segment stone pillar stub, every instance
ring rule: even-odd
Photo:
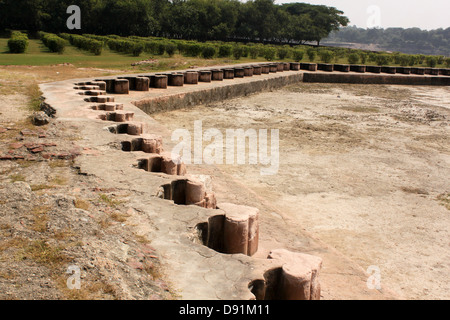
[[[268,259],[274,259],[280,261],[282,264],[280,276],[277,291],[279,299],[286,300],[320,300],[320,292],[319,273],[322,266],[322,259],[319,257],[302,253],[292,252],[285,249],[277,249],[271,251],[268,256]]]

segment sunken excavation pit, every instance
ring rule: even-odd
[[[165,89],[209,83],[223,83],[244,78],[263,79],[267,75],[289,71],[291,76],[295,71],[302,76],[294,77],[289,81],[331,82],[390,83],[412,84],[449,85],[449,69],[412,68],[306,63],[272,63],[232,66],[199,70],[191,70],[96,79],[91,81],[75,83],[74,89],[88,104],[86,108],[95,112],[98,119],[108,124],[105,129],[106,134],[116,134],[123,138],[119,148],[121,152],[136,153],[136,169],[152,174],[156,174],[168,177],[170,182],[161,185],[159,194],[154,196],[171,202],[178,206],[195,206],[210,210],[206,220],[188,228],[195,228],[195,242],[219,253],[227,255],[241,254],[257,261],[262,258],[253,258],[258,251],[260,228],[260,210],[256,208],[233,203],[218,203],[215,194],[202,179],[188,174],[188,168],[179,158],[163,150],[163,137],[157,132],[152,132],[146,123],[135,121],[133,111],[127,110],[126,105],[114,101],[122,95],[129,95],[131,91],[146,92],[155,89]],[[274,263],[267,267],[261,275],[248,283],[248,289],[257,300],[320,300],[320,288],[319,275],[322,265],[322,259],[312,255],[280,249],[273,249],[264,261],[270,260]],[[290,84],[281,78],[271,78],[274,88],[278,86]],[[214,87],[208,90],[217,95],[216,100],[224,99]],[[258,86],[256,90],[264,90],[271,87]],[[236,89],[235,95],[248,93]],[[131,103],[145,111],[139,104],[139,101]],[[370,73],[364,78],[360,78],[363,73]],[[226,97],[231,97],[228,91]]]

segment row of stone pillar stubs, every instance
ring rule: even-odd
[[[363,65],[335,64],[331,64],[321,63],[317,64],[313,63],[301,63],[300,66],[301,70],[314,71],[320,70],[321,71],[332,72],[334,71],[341,72],[372,73],[377,74],[384,73],[388,74],[419,75],[430,75],[437,76],[439,75],[450,76],[450,69],[446,69],[418,67],[407,67],[385,66]]]
[[[237,78],[251,77],[252,76],[294,70],[299,71],[301,63],[282,63],[281,62],[266,64],[256,64],[215,69],[208,69],[196,71],[190,70],[171,72],[118,77],[98,79],[92,82],[78,83],[76,89],[83,90],[80,94],[90,96],[84,100],[91,102],[98,102],[100,103],[113,102],[112,97],[107,97],[106,94],[129,94],[130,91],[148,91],[151,89],[166,89],[171,86],[175,87],[179,87],[187,84],[191,85],[203,82],[230,80]],[[98,83],[103,83],[102,89],[98,89]]]
[[[150,133],[146,124],[134,121],[134,113],[123,110],[123,104],[114,103],[114,97],[108,97],[105,93],[125,94],[132,90],[145,91],[152,87],[165,88],[169,85],[180,86],[186,83],[194,84],[200,82],[220,81],[229,79],[279,72],[287,70],[300,70],[300,64],[290,63],[274,63],[270,64],[237,67],[218,70],[192,71],[161,75],[142,76],[111,79],[103,79],[82,83],[77,83],[75,89],[83,91],[79,94],[90,96],[84,100],[95,104],[89,104],[90,109],[101,111],[97,117],[102,120],[113,122],[108,128],[109,132],[116,134],[123,134],[130,138],[121,142],[121,149],[125,152],[141,151],[148,155],[139,159],[137,167],[146,171],[179,177],[162,186],[162,197],[179,205],[195,205],[208,209],[217,209],[220,213],[210,216],[207,221],[196,226],[199,238],[204,245],[222,254],[243,254],[251,257],[258,251],[259,231],[259,212],[257,208],[229,203],[217,203],[215,195],[198,176],[188,176],[185,164],[179,158],[173,159],[171,154],[163,151],[162,136]],[[271,252],[267,258],[280,260],[279,267],[265,271],[261,278],[251,281],[248,287],[257,299],[270,299],[303,300],[320,299],[320,287],[318,276],[322,263],[321,259],[314,256],[278,249]]]

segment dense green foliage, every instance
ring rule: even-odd
[[[19,31],[12,31],[11,33],[11,37],[8,42],[9,51],[12,53],[24,53],[26,50],[28,46],[28,36],[25,34]]]
[[[376,29],[365,29],[354,27],[341,28],[338,32],[332,32],[326,41],[340,43],[352,43],[378,45],[381,49],[391,51],[397,51],[412,54],[441,55],[449,55],[450,51],[450,28],[444,29],[428,30],[422,30],[418,28],[410,28],[406,29],[398,28]]]
[[[59,36],[69,41],[71,45],[75,46],[83,50],[85,50],[95,54],[96,55],[101,55],[102,51],[103,44],[101,41],[80,35],[79,35],[63,33]]]
[[[67,44],[66,40],[54,34],[43,32],[39,32],[39,36],[44,45],[49,48],[50,51],[55,52],[62,54],[64,51]]]
[[[81,33],[103,35],[114,34],[122,36],[151,36],[204,41],[209,40],[266,42],[279,43],[319,41],[340,27],[347,25],[348,21],[343,12],[331,7],[297,3],[278,5],[272,0],[249,0],[245,2],[236,0],[71,0],[1,0],[0,5],[0,29],[28,30],[32,32],[43,31],[55,33],[72,32],[66,28],[66,22],[69,16],[66,12],[68,5],[78,5],[81,10]]]
[[[348,63],[351,64],[358,64],[360,60],[360,56],[356,53],[352,53],[348,55]]]

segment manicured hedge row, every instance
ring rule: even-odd
[[[25,34],[19,31],[12,31],[11,33],[11,37],[8,41],[8,45],[10,53],[24,53],[28,47],[29,42],[28,40],[28,36]]]
[[[43,32],[39,32],[39,36],[44,45],[50,49],[50,51],[55,52],[61,54],[64,52],[65,48],[68,43],[67,40],[64,39],[54,34]]]
[[[136,42],[131,40],[117,39],[112,38],[114,39],[109,39],[107,42],[108,47],[112,50],[123,53],[127,54],[131,54],[134,56],[138,56],[144,51],[145,45],[141,42]]]
[[[64,39],[68,40],[71,44],[83,50],[86,50],[97,55],[101,55],[103,47],[103,43],[100,41],[83,36],[79,35],[63,33],[59,35]]]
[[[439,64],[445,64],[450,65],[450,59],[443,56],[412,55],[397,53],[375,52],[346,48],[332,47],[323,47],[317,48],[305,45],[298,45],[292,46],[249,43],[216,41],[202,42],[188,40],[170,39],[158,37],[140,37],[136,36],[124,37],[114,35],[102,36],[87,34],[80,36],[66,34],[66,38],[73,44],[87,50],[97,41],[97,50],[101,50],[101,46],[108,47],[112,50],[125,54],[140,55],[144,52],[153,55],[167,55],[171,56],[177,53],[187,57],[201,57],[207,59],[211,59],[215,57],[224,58],[232,58],[236,60],[247,57],[254,59],[263,58],[269,61],[291,59],[298,62],[303,60],[320,61],[327,63],[338,63],[338,61],[346,60],[351,64],[363,64],[370,63],[380,65],[392,64],[405,66],[422,65],[435,66]]]

